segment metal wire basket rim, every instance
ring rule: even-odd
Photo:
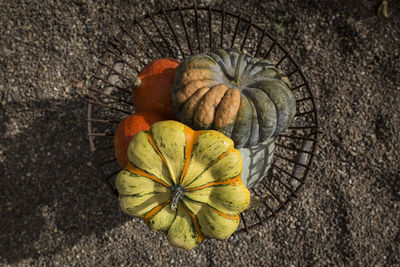
[[[157,15],[164,14],[168,12],[173,12],[185,10],[205,10],[210,12],[212,11],[221,13],[229,15],[238,19],[239,18],[261,32],[273,41],[274,45],[276,45],[285,53],[285,57],[288,57],[291,62],[295,66],[296,70],[302,78],[306,83],[305,85],[310,93],[310,99],[314,108],[316,107],[315,98],[310,88],[307,80],[305,77],[303,72],[297,63],[284,47],[267,31],[266,26],[263,28],[253,23],[252,19],[242,18],[243,14],[241,12],[239,15],[225,10],[225,8],[220,9],[211,7],[211,5],[207,6],[197,6],[196,4],[190,6],[170,8],[169,9],[161,8],[159,12],[148,13],[139,17],[140,18],[136,17],[131,24],[138,24],[138,21],[150,18]],[[320,129],[319,124],[318,116],[317,112],[314,112],[314,117],[316,131]],[[93,140],[93,136],[89,136],[89,139],[91,152],[94,152],[96,148],[95,148]],[[89,103],[88,112],[88,119],[91,119],[92,104]],[[96,70],[96,76],[100,75],[101,66],[99,65]],[[88,133],[91,134],[91,123],[92,122],[88,121]],[[110,52],[106,51],[102,58],[107,57]],[[128,28],[133,27],[124,22],[123,22]],[[318,141],[318,137],[319,136],[315,135],[316,141]],[[260,39],[259,43],[261,43],[263,36]],[[88,93],[92,96],[93,92]],[[257,50],[255,56],[257,56]],[[92,75],[92,79],[94,78]],[[93,88],[93,82],[92,85]]]
[[[167,9],[163,8],[158,12],[148,13],[134,19],[131,25],[129,25],[125,22],[122,23],[129,29],[136,24],[140,26],[139,22],[152,17],[163,14],[165,16],[167,12],[172,12],[190,10],[194,10],[196,18],[197,20],[197,10],[204,10],[209,12],[210,18],[213,11],[222,14],[222,16],[228,15],[237,19],[238,19],[237,26],[242,21],[248,24],[249,29],[252,27],[261,32],[262,36],[258,42],[257,48],[253,49],[254,55],[256,58],[261,44],[265,35],[274,43],[270,47],[276,46],[285,54],[279,63],[283,61],[287,57],[296,69],[293,73],[298,72],[304,82],[301,87],[306,86],[313,109],[313,129],[310,134],[313,136],[313,142],[310,155],[304,175],[301,178],[301,182],[294,190],[295,193],[299,190],[308,174],[314,158],[317,144],[318,143],[319,125],[317,110],[315,102],[315,98],[305,77],[301,69],[293,58],[283,46],[267,31],[266,27],[261,27],[253,23],[252,19],[244,18],[242,14],[235,14],[224,9],[213,8],[211,5],[207,6],[201,6],[193,5],[189,6],[171,8]],[[291,194],[285,202],[276,209],[270,209],[272,214],[264,218],[258,223],[248,226],[244,222],[245,228],[235,231],[238,233],[249,230],[257,226],[262,225],[269,219],[285,208],[287,203],[291,198],[295,198],[297,195]],[[88,102],[88,114],[87,118],[88,122],[88,131],[90,147],[92,153],[97,150],[94,144],[94,138],[92,130],[92,118],[91,116],[93,104]],[[99,76],[103,66],[100,63],[96,70],[96,74],[91,77],[95,79]],[[106,59],[113,54],[107,48],[100,61]],[[90,90],[89,96],[94,98],[94,92]],[[91,89],[95,88],[95,82],[92,81]],[[117,35],[121,34],[124,30],[123,26]],[[191,51],[192,55],[197,53]],[[209,25],[211,26],[211,21],[209,21]],[[108,42],[108,48],[111,42]],[[104,175],[105,174],[101,168],[100,168]],[[185,57],[182,52],[182,57]],[[199,50],[201,46],[199,43]],[[196,29],[199,30],[197,25]],[[273,167],[269,170],[272,171]],[[265,176],[268,177],[269,173]]]

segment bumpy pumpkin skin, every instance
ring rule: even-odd
[[[193,56],[181,62],[177,69],[173,86],[173,99],[175,111],[182,122],[196,129],[215,129],[232,138],[236,148],[247,147],[263,142],[269,138],[273,138],[285,131],[294,117],[296,110],[296,103],[293,93],[291,92],[288,78],[270,62],[252,57],[235,49],[225,50],[221,49],[213,52]]]
[[[151,229],[155,231],[160,230],[166,233],[169,241],[172,245],[186,249],[192,249],[206,238],[226,239],[237,229],[239,222],[239,213],[246,209],[250,201],[250,193],[241,180],[242,162],[240,152],[234,148],[233,141],[221,133],[213,130],[205,131],[194,131],[183,124],[175,121],[162,121],[152,125],[150,131],[142,131],[134,136],[128,148],[129,165],[117,175],[116,184],[119,194],[119,201],[121,209],[129,215],[142,217]]]

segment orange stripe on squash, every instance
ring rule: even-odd
[[[210,206],[209,206],[213,211],[222,216],[225,218],[232,220],[239,220],[239,215],[232,215],[221,212]]]
[[[198,187],[187,189],[185,190],[189,192],[190,191],[198,190],[213,186],[224,185],[237,185],[242,183],[241,176],[239,175],[235,177],[227,180],[222,181],[212,182],[206,184]]]
[[[191,217],[193,221],[197,235],[197,240],[199,244],[205,237],[202,233],[200,229],[200,227],[196,217],[195,216],[186,206],[182,201],[182,205],[185,210]]]
[[[138,168],[134,166],[130,163],[128,163],[128,165],[124,168],[128,171],[134,174],[136,174],[150,179],[163,185],[167,187],[170,187],[166,183],[155,177]]]
[[[235,148],[231,148],[231,149],[227,151],[222,154],[207,167],[206,169],[210,168],[212,166],[228,155],[236,150]],[[199,178],[202,174],[202,173],[199,175],[193,180],[188,184],[184,187],[188,187]],[[182,178],[181,181],[182,183]]]
[[[181,184],[186,173],[192,156],[192,153],[195,142],[196,143],[198,136],[204,131],[195,131],[188,127],[185,127],[184,132],[186,140],[185,151],[185,163],[182,172],[179,182]]]
[[[231,153],[236,151],[236,150],[235,148],[231,148],[231,149],[220,155],[216,161],[211,164],[211,165],[215,165],[214,164],[222,159]]]
[[[151,132],[147,132],[147,136],[149,141],[153,148],[161,158],[163,161],[166,167],[167,167],[168,167],[168,165],[164,157],[161,153],[156,144],[155,143],[155,142],[151,134],[149,133]],[[167,168],[168,170],[169,172],[169,169]],[[172,182],[173,184],[173,181]]]
[[[161,204],[157,206],[147,213],[146,214],[143,218],[146,224],[148,223],[150,219],[151,219],[163,208],[172,201],[170,200],[168,200],[166,201]]]

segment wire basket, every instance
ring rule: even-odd
[[[217,48],[238,48],[246,51],[253,56],[268,59],[273,62],[290,78],[297,105],[297,112],[294,120],[288,130],[276,139],[274,159],[266,177],[255,188],[249,189],[253,197],[259,200],[257,205],[241,214],[241,221],[236,233],[246,231],[258,225],[264,225],[267,220],[274,217],[296,194],[309,172],[315,154],[319,131],[317,112],[315,100],[308,83],[298,65],[284,47],[264,29],[252,23],[251,19],[209,6],[205,7],[189,6],[191,7],[178,7],[143,16],[135,19],[132,23],[122,25],[119,33],[112,38],[98,66],[87,95],[88,109],[87,117],[90,148],[101,172],[102,178],[113,193],[117,195],[114,181],[116,175],[120,170],[113,151],[113,134],[119,122],[125,117],[134,112],[131,90],[134,79],[142,68],[152,60],[164,57],[183,59],[194,54],[211,51]]]

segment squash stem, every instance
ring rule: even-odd
[[[132,86],[133,88],[134,89],[135,89],[141,86],[141,79],[138,77],[134,77]]]
[[[245,54],[246,56],[246,51],[242,51],[244,52],[241,52],[237,63],[234,76],[234,80],[237,86],[241,85],[240,84],[240,70],[242,69],[242,65]]]
[[[176,185],[178,186],[173,187],[172,192],[171,204],[170,206],[172,210],[176,210],[177,208],[178,201],[183,198],[184,192],[185,191],[180,185]]]

